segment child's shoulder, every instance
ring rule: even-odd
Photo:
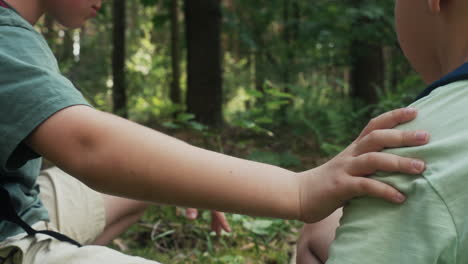
[[[15,11],[11,9],[1,8],[0,9],[0,30],[3,31],[7,30],[12,31],[16,30],[22,32],[22,31],[34,33],[38,33],[37,32],[33,27],[33,26],[23,18]]]
[[[3,8],[0,8],[0,57],[5,67],[7,64],[30,65],[46,69],[56,70],[56,60],[46,41],[42,35],[31,25],[19,15],[15,11]]]

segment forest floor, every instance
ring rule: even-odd
[[[112,246],[128,254],[136,255],[166,263],[197,263],[216,264],[226,263],[230,264],[279,263],[290,263],[299,231],[302,225],[297,221],[288,221],[263,218],[256,218],[233,214],[226,214],[233,231],[218,237],[210,229],[210,214],[206,211],[201,212],[198,220],[194,221],[187,220],[183,215],[184,209],[168,206],[153,206],[138,223],[119,238],[113,241]],[[261,135],[240,129],[226,128],[214,132],[186,130],[173,130],[164,132],[194,145],[242,158],[250,159],[269,163],[297,171],[315,167],[325,161],[312,137],[294,135],[285,131],[274,136]]]

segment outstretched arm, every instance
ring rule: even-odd
[[[33,149],[92,188],[105,193],[141,200],[191,207],[220,209],[231,212],[241,212],[258,215],[275,215],[288,218],[295,217],[298,211],[297,178],[293,172],[272,166],[243,160],[202,149],[191,145],[119,117],[84,106],[73,106],[58,112],[45,122],[33,133],[28,141]],[[286,197],[279,200],[276,195]]]
[[[326,165],[306,172],[297,174],[278,167],[240,159],[198,148],[127,120],[83,106],[72,106],[56,113],[37,128],[26,141],[31,148],[86,184],[101,192],[140,200],[254,215],[311,221],[322,218],[331,213],[330,208],[340,206],[346,199],[365,194],[370,194],[395,201],[398,192],[389,186],[369,179],[353,177],[370,174],[374,170],[404,171],[410,173],[417,173],[413,167],[411,159],[398,157],[388,154],[365,154],[389,146],[396,146],[424,144],[421,140],[417,140],[413,132],[374,130],[389,127],[413,119],[417,113],[400,110],[374,120],[370,129],[366,132],[374,131],[352,144],[348,149]],[[362,165],[366,165],[366,170],[359,169]],[[327,202],[325,207],[323,201]]]

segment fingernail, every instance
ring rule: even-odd
[[[405,109],[405,113],[408,114],[413,114],[417,112],[416,108],[410,107],[409,107]]]
[[[411,163],[412,167],[418,172],[422,171],[425,165],[424,162],[417,160],[413,160]]]
[[[415,135],[417,140],[421,142],[425,142],[426,141],[428,137],[428,133],[426,132],[425,132],[419,131],[421,132],[416,132],[416,134]]]
[[[406,198],[405,197],[403,194],[399,193],[398,193],[396,197],[397,201],[400,202],[404,202]]]

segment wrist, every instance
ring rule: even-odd
[[[305,172],[297,173],[296,177],[297,187],[297,206],[295,219],[298,220],[302,221],[303,217],[304,207],[303,196],[304,188],[304,184],[307,172],[306,170]]]
[[[299,173],[298,177],[298,194],[297,198],[298,204],[297,215],[297,219],[303,222],[308,223],[316,222],[327,215],[327,205],[332,197],[329,197],[330,191],[329,185],[324,177],[320,176],[324,174],[323,169],[323,165],[319,167]]]
[[[295,217],[296,220],[305,221],[307,213],[307,197],[309,196],[306,194],[311,192],[311,188],[313,188],[313,184],[311,184],[311,178],[316,178],[312,175],[315,173],[315,169],[302,172],[296,174],[297,194],[296,199],[297,203]]]
[[[276,190],[272,192],[274,199],[269,202],[267,206],[271,208],[271,213],[268,214],[272,217],[293,220],[300,220],[301,214],[301,199],[300,201],[301,193],[301,173],[290,172],[290,173],[284,175],[274,182],[275,187],[273,188]]]

